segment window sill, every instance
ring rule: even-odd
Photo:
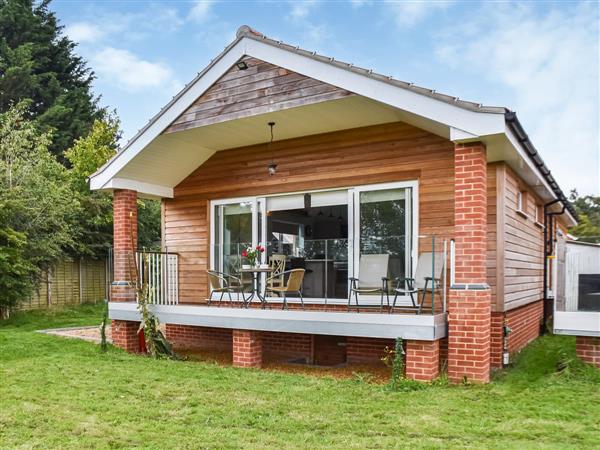
[[[535,221],[534,224],[538,227],[542,229],[546,228],[544,227],[546,226],[542,223],[538,221]]]
[[[516,213],[526,219],[530,218],[529,217],[527,213],[521,210],[516,210]]]

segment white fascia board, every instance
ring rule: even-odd
[[[244,38],[236,44],[227,52],[200,78],[169,108],[163,110],[150,126],[133,141],[129,142],[123,151],[115,156],[104,169],[90,177],[90,186],[92,190],[107,188],[107,183],[141,151],[163,132],[166,128],[215,82],[234,64],[245,54]]]
[[[482,136],[504,132],[505,128],[504,114],[475,112],[359,74],[249,38],[242,38],[226,52],[168,108],[164,109],[145,131],[132,141],[102,169],[90,177],[90,185],[92,189],[106,188],[106,184],[141,151],[157,137],[182,113],[232,66],[244,55],[248,55],[363,96],[456,129],[475,136]]]
[[[546,180],[532,160],[532,159],[522,145],[518,140],[510,128],[506,125],[504,133],[512,146],[534,174],[553,199],[558,199],[553,189],[549,185]],[[565,208],[564,214],[565,213],[571,222],[571,226],[575,226],[578,223],[568,210]]]
[[[364,314],[345,312],[303,311],[227,308],[187,305],[151,305],[150,309],[162,323],[234,329],[331,335],[385,338],[391,339],[399,337],[405,339],[426,340],[430,341],[440,339],[447,336],[447,314],[427,315],[378,314],[374,313]],[[140,316],[135,303],[129,302],[109,302],[109,318],[115,320],[140,321]]]
[[[504,113],[495,113],[475,112],[420,94],[351,71],[261,42],[251,39],[245,39],[248,54],[257,58],[352,92],[445,125],[457,128],[471,134],[480,136],[499,133],[504,131],[505,125]]]
[[[152,197],[165,198],[174,198],[173,188],[166,186],[153,184],[130,179],[118,178],[111,178],[101,189],[105,190],[122,189],[127,189],[136,191],[141,194],[145,194]]]
[[[481,136],[470,133],[460,129],[454,127],[450,127],[450,136],[449,140],[453,142],[465,142],[473,140],[477,140],[481,138]]]

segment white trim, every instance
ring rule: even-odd
[[[157,137],[182,113],[218,79],[224,74],[245,54],[301,74],[333,85],[439,123],[450,126],[472,135],[484,135],[500,133],[505,129],[504,115],[500,113],[475,112],[420,94],[362,75],[262,42],[244,37],[234,44],[196,80],[182,92],[173,104],[166,108],[149,124],[148,128],[132,139],[121,152],[114,157],[102,168],[90,177],[91,190],[106,189],[106,184],[128,163]]]
[[[104,187],[104,189],[127,189],[134,190],[141,194],[146,194],[150,196],[162,198],[174,198],[174,192],[173,188],[139,181],[121,178],[113,178],[108,181]]]
[[[504,113],[475,112],[405,89],[320,61],[261,42],[251,39],[247,39],[246,44],[248,55],[301,74],[350,91],[362,96],[366,97],[442,124],[454,127],[474,135],[483,135],[501,133],[505,127]]]
[[[554,311],[554,332],[557,334],[584,336],[600,336],[600,312],[586,312],[580,311],[576,312]]]
[[[119,171],[166,129],[172,122],[215,82],[246,53],[245,42],[249,39],[242,39],[234,45],[198,79],[190,87],[186,86],[186,91],[168,108],[163,109],[160,115],[141,133],[130,141],[123,150],[111,159],[108,164],[90,177],[90,186],[91,190],[104,189],[109,180],[117,175]]]
[[[447,318],[445,314],[429,315],[414,315],[334,312],[274,310],[226,308],[186,305],[149,305],[151,309],[162,323],[237,329],[330,335],[384,338],[397,338],[432,341],[447,336]],[[135,303],[129,302],[109,302],[109,317],[113,320],[140,321],[140,316]]]

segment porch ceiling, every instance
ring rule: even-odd
[[[262,143],[269,139],[268,122],[276,121],[275,140],[281,140],[335,131],[400,121],[405,122],[449,139],[449,127],[413,115],[401,110],[358,95],[354,95],[344,98],[227,121],[167,134],[162,134],[153,141],[117,174],[117,178],[130,180],[173,188],[217,151]]]

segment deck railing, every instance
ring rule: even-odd
[[[138,269],[140,285],[148,284],[149,302],[153,304],[164,305],[175,305],[179,303],[178,298],[178,255],[175,253],[136,251],[136,262]]]

